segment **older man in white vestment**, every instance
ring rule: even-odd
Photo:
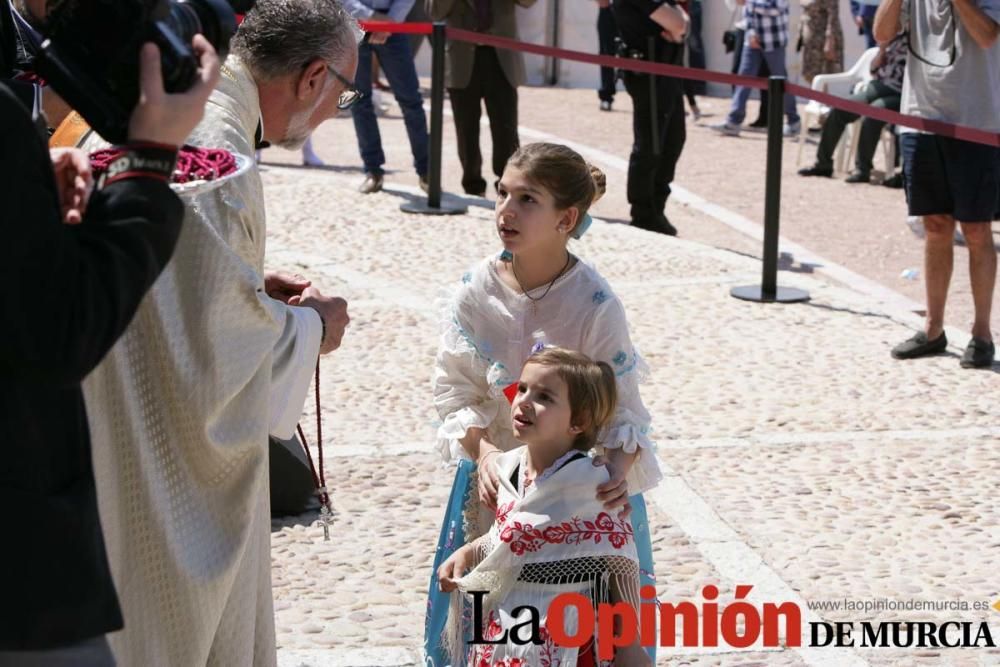
[[[118,664],[130,666],[274,665],[276,661],[269,549],[268,434],[289,438],[302,409],[318,355],[337,348],[347,323],[346,304],[309,287],[289,299],[286,284],[281,298],[270,298],[274,281],[264,279],[265,226],[262,186],[255,168],[250,173],[197,198],[189,207],[174,257],[145,301],[125,335],[86,383],[100,508],[112,571],[123,607],[125,630],[109,637]],[[252,159],[256,138],[291,147],[300,146],[314,128],[348,101],[357,58],[357,28],[335,0],[260,0],[241,26],[218,87],[189,143],[223,147]]]

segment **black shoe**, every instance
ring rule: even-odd
[[[960,363],[962,368],[986,368],[991,366],[994,360],[995,354],[995,347],[993,341],[981,338],[973,337],[970,341],[964,353]]]
[[[900,172],[885,180],[882,183],[883,186],[896,189],[904,188],[903,176],[901,172]]]
[[[865,172],[858,170],[854,170],[844,181],[851,184],[860,183],[870,183],[870,172]]]
[[[633,220],[631,224],[634,227],[648,231],[664,234],[670,236],[677,236],[677,230],[664,215],[659,218],[651,221],[647,220]]]
[[[767,129],[767,120],[764,118],[759,118],[746,127],[757,129]]]
[[[832,177],[833,172],[832,168],[826,167],[821,167],[815,164],[814,166],[803,168],[798,171],[798,175],[810,177],[813,176]]]
[[[486,193],[486,185],[484,181],[481,186],[470,186],[472,187],[463,186],[463,189],[466,194],[479,197],[485,197]]]
[[[358,191],[364,194],[370,194],[378,192],[382,190],[384,181],[384,176],[381,174],[368,173],[363,183],[359,186]]]
[[[944,332],[934,340],[929,340],[925,332],[919,332],[907,340],[893,348],[891,353],[893,358],[898,359],[913,359],[943,352],[947,346],[947,339]]]

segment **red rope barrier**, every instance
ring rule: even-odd
[[[767,88],[767,79],[651,62],[643,60],[600,55],[529,43],[507,38],[466,30],[447,28],[446,35],[450,39],[556,58],[643,73],[667,76],[677,78],[743,86],[763,90]],[[1000,134],[939,121],[925,119],[871,106],[795,84],[787,83],[786,92],[802,98],[818,101],[831,107],[894,124],[994,147],[1000,147]],[[364,29],[379,32],[400,32],[414,34],[431,34],[432,23],[362,22]]]
[[[446,33],[448,38],[506,49],[528,52],[540,55],[622,69],[636,72],[656,74],[677,78],[712,82],[750,87],[763,90],[767,88],[767,80],[759,77],[751,77],[652,62],[640,59],[605,56],[523,42],[517,40],[460,29],[447,28]]]
[[[786,91],[795,96],[814,100],[835,108],[894,124],[929,132],[940,135],[1000,148],[1000,133],[993,133],[978,129],[914,116],[876,107],[795,84],[787,84]]]
[[[402,23],[387,21],[360,21],[359,23],[362,29],[366,32],[377,32],[409,34],[431,35],[433,23]]]

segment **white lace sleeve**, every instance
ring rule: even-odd
[[[475,427],[485,429],[497,418],[500,406],[496,398],[491,395],[487,378],[488,364],[476,347],[468,319],[461,306],[464,293],[464,288],[454,298],[448,299],[442,304],[442,334],[436,359],[433,383],[435,406],[443,422],[437,432],[438,449],[446,463],[455,463],[461,458],[469,458],[459,441],[469,429]]]
[[[646,364],[631,342],[625,311],[620,301],[610,293],[597,307],[597,311],[585,338],[586,346],[583,351],[594,359],[609,362],[617,377],[618,402],[615,415],[600,442],[606,449],[621,448],[630,453],[640,450],[640,454],[631,468],[627,479],[630,493],[639,493],[655,487],[662,478],[662,472],[655,454],[655,445],[650,438],[650,416],[641,399],[639,385],[645,378],[648,372]]]

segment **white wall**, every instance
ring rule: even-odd
[[[559,46],[568,49],[597,53],[597,4],[592,0],[538,0],[530,9],[518,8],[520,40],[540,44],[549,44],[554,3],[559,2],[560,20]],[[729,72],[733,54],[727,54],[722,44],[722,33],[729,28],[732,16],[723,0],[703,0],[703,24],[702,37],[705,44],[708,69]],[[560,60],[558,85],[566,87],[598,87],[600,70],[594,65]],[[841,20],[845,38],[845,64],[848,68],[865,50],[864,37],[859,35],[850,15],[849,1],[840,0]],[[790,79],[798,82],[800,69],[798,54],[794,52],[798,31],[800,11],[798,2],[790,0],[792,5],[791,43],[788,49]],[[525,53],[529,85],[545,85],[549,71],[546,58]],[[426,43],[416,58],[421,76],[430,76],[430,49]],[[710,92],[727,96],[728,86],[713,85]]]

